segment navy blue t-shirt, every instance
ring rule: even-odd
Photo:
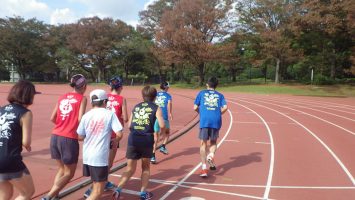
[[[223,107],[226,105],[226,101],[223,95],[220,93],[214,90],[203,90],[201,91],[200,91],[195,100],[194,104],[199,107],[200,121],[200,128],[211,128],[220,129],[222,124],[221,109]]]
[[[0,173],[7,173],[18,172],[26,168],[22,160],[21,151],[22,153],[22,128],[20,124],[20,119],[25,113],[29,111],[28,109],[20,105],[16,104],[9,104],[0,108]]]
[[[152,102],[143,102],[138,104],[133,108],[132,113],[132,121],[130,127],[130,132],[131,132],[128,139],[128,146],[143,147],[151,147],[154,143],[154,135],[153,137],[154,129],[154,124],[156,120],[156,114],[158,107],[157,105]]]

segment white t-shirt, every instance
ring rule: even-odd
[[[114,113],[104,108],[93,108],[83,116],[78,127],[77,131],[78,135],[85,136],[83,147],[83,164],[100,167],[103,166],[108,166],[109,149],[110,143],[110,139],[112,131],[117,132],[122,130],[122,126],[117,117]]]

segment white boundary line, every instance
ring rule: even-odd
[[[259,117],[259,118],[264,124],[268,132],[268,133],[270,140],[271,150],[270,155],[271,153],[270,159],[270,163],[268,176],[266,185],[263,197],[263,199],[268,199],[269,197],[269,196],[271,185],[273,175],[274,165],[274,158],[275,154],[273,138],[272,133],[268,125],[264,119],[264,118],[260,116],[257,112],[253,110],[248,107],[232,101],[229,101],[230,103],[241,106],[251,111],[256,115]]]
[[[284,116],[288,118],[296,123],[304,129],[309,133],[317,140],[322,144],[325,149],[329,152],[341,167],[343,170],[345,172],[352,183],[354,186],[355,184],[355,180],[351,173],[349,171],[342,162],[330,148],[314,133],[302,124],[296,120],[289,116],[276,110],[260,104],[249,102],[251,101],[239,100],[241,101],[256,105],[271,110]]]
[[[291,103],[291,106],[293,106],[306,109],[313,110],[319,112],[324,113],[335,116],[341,118],[355,122],[355,119],[350,118],[343,116],[328,112],[317,109],[312,108],[304,106],[292,104],[291,102],[281,102],[287,104],[286,106],[289,106]],[[270,101],[274,103],[278,103],[279,101],[271,99],[269,99],[265,101]],[[355,113],[351,113],[354,114],[355,114]]]
[[[160,200],[164,200],[169,196],[180,186],[195,172],[201,165],[201,163],[200,163],[191,171],[180,181],[172,188],[162,197],[161,196]],[[218,149],[220,146],[224,141],[229,134],[233,123],[233,116],[230,110],[228,110],[228,112],[230,116],[230,124],[228,129],[225,135],[218,144],[217,147]]]
[[[341,129],[355,136],[355,133],[343,127],[333,123],[324,119],[308,113],[304,112],[300,110],[294,109],[287,106],[283,106],[276,104],[272,103],[259,100],[252,100],[255,101],[263,103],[269,104],[280,107],[292,110],[312,117],[320,120],[327,123],[339,128],[340,129]],[[242,101],[247,102],[251,99],[248,99],[248,101],[240,99]],[[288,116],[284,113],[282,113],[283,115]],[[280,113],[282,112],[278,112]]]

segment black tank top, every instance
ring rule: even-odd
[[[18,172],[26,168],[23,163],[21,154],[22,150],[22,128],[20,124],[20,119],[25,113],[29,111],[28,109],[20,105],[16,104],[9,104],[0,108],[0,173]]]

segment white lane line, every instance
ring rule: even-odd
[[[257,144],[267,144],[268,145],[272,143],[268,142],[254,142]]]
[[[153,179],[151,179],[148,181],[161,184],[168,185],[176,186],[184,188],[192,189],[205,191],[227,195],[243,197],[247,198],[263,200],[265,198],[255,196],[242,194],[238,193],[234,193],[216,190],[209,189],[192,186],[190,186],[182,185],[186,183],[185,182],[181,184],[179,183],[181,182],[173,181],[169,181]],[[122,191],[125,193],[126,193],[134,195],[139,195],[140,193],[138,191],[128,190],[123,189]],[[140,178],[135,177],[131,177],[131,179],[140,180]],[[119,175],[111,174],[111,176],[121,177],[121,175]],[[271,200],[270,198],[269,200]]]
[[[241,142],[238,140],[225,140],[225,142]]]
[[[353,132],[343,127],[333,123],[324,119],[313,115],[296,109],[291,108],[287,106],[281,106],[277,104],[270,103],[263,101],[257,100],[253,100],[255,101],[267,104],[269,104],[280,107],[292,110],[298,112],[299,112],[312,117],[318,119],[341,129],[355,136],[355,132]],[[247,100],[249,101],[239,99],[241,101],[248,102],[251,100]],[[286,115],[285,113],[279,112],[280,114],[285,115]]]
[[[240,104],[232,101],[228,101],[231,103],[237,105],[239,105],[249,110],[259,117],[260,119],[264,124],[268,132],[269,137],[271,146],[270,145],[271,150],[270,154],[270,163],[268,176],[266,186],[264,193],[263,199],[268,199],[269,197],[269,196],[271,185],[273,175],[274,165],[274,154],[275,154],[273,138],[272,133],[270,129],[268,124],[266,122],[263,117],[262,117],[255,111],[246,106]]]
[[[263,124],[261,125],[265,124],[263,122],[259,122],[245,121],[234,121],[233,123],[248,124]],[[278,124],[275,122],[266,122],[269,124]]]
[[[200,162],[195,168],[191,171],[180,181],[172,188],[162,197],[161,196],[160,200],[164,200],[168,197],[180,186],[201,166],[201,164]],[[229,134],[233,123],[233,116],[230,110],[228,110],[228,112],[230,116],[230,123],[227,131],[225,135],[218,144],[217,147],[218,149],[220,146],[224,141]]]
[[[271,110],[284,116],[288,118],[300,126],[304,129],[320,142],[323,146],[333,157],[341,167],[345,173],[346,173],[353,185],[355,185],[355,179],[346,167],[342,162],[330,148],[314,133],[302,124],[296,120],[291,117],[284,114],[274,109],[255,103],[249,102],[251,101],[239,100],[241,101],[259,106]]]
[[[295,105],[290,102],[291,103],[285,103],[288,105],[292,104],[290,105],[292,106],[302,108],[303,108],[316,111],[319,112],[325,113],[331,115],[341,118],[348,120],[353,121],[355,122],[355,119],[353,119],[343,116],[328,112],[317,109],[315,109],[305,106]],[[269,101],[276,103],[279,103],[279,101],[273,100],[266,100]]]

